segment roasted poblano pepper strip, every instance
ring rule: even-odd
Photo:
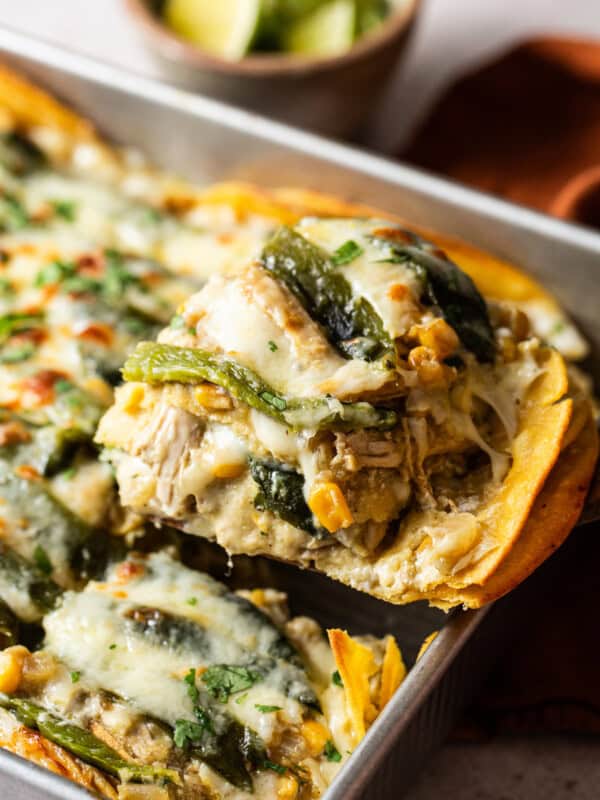
[[[480,361],[492,361],[495,353],[495,339],[486,304],[471,278],[449,259],[443,251],[410,231],[398,229],[400,235],[388,238],[384,235],[375,235],[372,240],[391,250],[390,256],[384,259],[397,263],[402,263],[416,271],[420,275],[423,285],[423,299],[437,306],[448,323],[456,332],[465,348],[473,352]]]
[[[191,659],[209,665],[209,669],[224,668],[218,662],[218,653],[227,642],[228,638],[215,629],[207,629],[195,620],[167,612],[155,607],[137,606],[128,610],[125,615],[125,625],[129,635],[141,635],[154,646],[168,648],[174,651],[189,653]],[[276,676],[276,687],[289,697],[314,708],[319,708],[319,702],[307,679],[303,668],[296,660],[292,662],[265,655],[238,644],[238,656],[235,665],[228,665],[232,670],[239,669],[244,670],[253,676],[253,682],[260,680],[272,685],[273,676]]]
[[[19,621],[17,617],[4,600],[0,599],[0,650],[18,644],[19,640]]]
[[[270,272],[292,292],[313,319],[320,323],[330,341],[348,356],[373,360],[393,351],[393,345],[380,317],[366,298],[354,296],[351,285],[345,278],[342,270],[338,270],[327,253],[290,228],[282,226],[264,247],[261,258],[264,267]]]
[[[179,782],[180,778],[176,770],[150,765],[141,765],[127,761],[114,750],[86,729],[65,721],[51,713],[42,707],[27,700],[0,694],[0,706],[10,710],[22,724],[38,731],[49,740],[65,749],[82,760],[116,777],[126,780],[153,782]]]
[[[39,621],[44,615],[55,607],[62,593],[62,589],[47,575],[36,566],[5,545],[0,543],[0,596],[18,618],[30,622]]]
[[[257,509],[269,511],[282,519],[314,536],[323,538],[328,535],[325,530],[315,525],[314,518],[307,504],[303,494],[304,482],[304,476],[278,463],[250,458],[250,470],[253,479],[259,487],[254,503]]]
[[[235,719],[225,710],[217,706],[206,691],[196,688],[194,681],[194,672],[192,669],[192,682],[189,687],[189,693],[193,700],[193,713],[196,720],[178,720],[173,733],[175,744],[189,751],[190,755],[205,763],[221,775],[234,786],[252,792],[253,788],[251,777],[246,765],[247,762],[256,765],[262,762],[266,756],[266,750],[263,742],[255,732]]]
[[[52,561],[58,553],[62,563],[51,562],[51,568],[61,572],[68,572],[76,579],[96,577],[106,564],[105,542],[107,538],[94,535],[95,530],[68,509],[49,491],[44,481],[40,479],[28,479],[15,474],[10,464],[0,461],[0,499],[4,502],[3,509],[9,508],[20,515],[25,531],[23,535],[23,550],[17,548],[27,560],[33,559],[36,550],[43,550]],[[12,546],[17,547],[17,536]]]
[[[123,367],[123,376],[128,381],[141,381],[153,384],[175,382],[192,384],[208,381],[224,388],[234,397],[261,412],[294,429],[310,428],[347,430],[368,428],[389,429],[397,423],[397,416],[394,411],[375,407],[366,402],[344,403],[334,398],[290,398],[278,393],[250,369],[227,357],[197,348],[188,348],[158,343],[144,342],[138,345]]]
[[[39,474],[49,476],[62,469],[79,446],[91,441],[103,410],[99,404],[76,388],[66,396],[61,395],[52,407],[45,406],[43,410],[21,415],[0,409],[0,425],[10,425],[13,433],[13,437],[8,436],[6,444],[0,446],[0,459],[14,466],[26,465],[35,469]]]
[[[9,233],[20,230],[26,227],[30,224],[30,218],[27,210],[17,196],[9,192],[4,192],[0,194],[0,232]]]
[[[45,166],[47,162],[44,153],[28,138],[15,130],[0,135],[0,164],[14,175],[21,176],[31,173]]]

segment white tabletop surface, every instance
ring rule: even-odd
[[[477,0],[424,0],[424,8],[412,46],[371,126],[369,141],[374,148],[393,152],[424,113],[444,86],[460,73],[530,35],[563,32],[600,38],[600,0]],[[456,800],[564,800],[591,800],[599,797],[600,775],[600,742],[541,737],[536,739],[493,739],[487,744],[447,745],[433,761],[418,782],[408,793],[409,800],[429,800],[440,797]],[[0,0],[0,22],[146,75],[160,77],[159,70],[129,23],[120,0]]]

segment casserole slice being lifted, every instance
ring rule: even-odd
[[[100,426],[98,436],[115,468],[124,505],[220,543],[231,553],[261,554],[315,568],[358,589],[398,604],[424,598],[444,608],[460,603],[475,607],[505,592],[537,566],[566,535],[574,523],[591,476],[597,447],[589,397],[578,378],[570,377],[563,357],[532,333],[528,316],[513,303],[485,302],[474,283],[439,247],[387,220],[308,217],[292,228],[282,227],[265,245],[261,257],[226,276],[215,276],[187,302],[156,343],[142,343],[123,367],[126,382]]]

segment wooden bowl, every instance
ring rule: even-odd
[[[404,0],[376,30],[360,38],[350,50],[340,55],[328,57],[307,57],[278,53],[251,54],[239,61],[229,61],[202,51],[170,30],[156,12],[157,0],[124,0],[126,7],[169,80],[187,88],[298,126],[333,136],[346,136],[360,127],[379,98],[408,42],[422,0]]]

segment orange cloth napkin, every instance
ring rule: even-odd
[[[600,229],[600,43],[569,39],[545,38],[526,42],[451,86],[402,155],[402,159],[483,190]],[[598,610],[600,606],[600,539],[597,528],[589,527],[575,531],[557,556],[558,577],[524,614],[524,630],[495,668],[477,702],[454,733],[454,738],[477,738],[497,732],[521,734],[543,732],[600,734],[600,638],[598,634]]]
[[[600,228],[600,42],[560,38],[544,38],[530,41],[517,47],[493,62],[460,80],[447,91],[413,141],[401,155],[402,159],[521,204]]]

